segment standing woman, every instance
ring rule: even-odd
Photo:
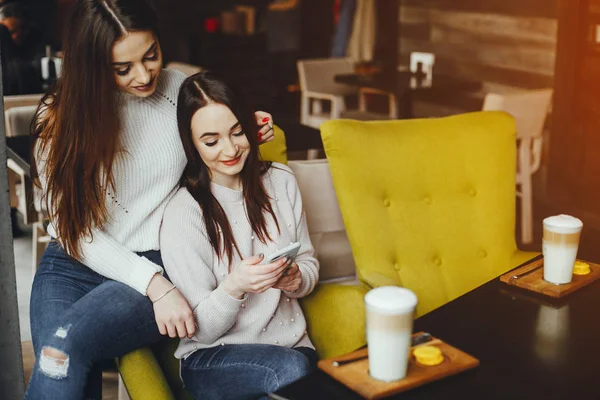
[[[190,307],[185,299],[164,275],[159,250],[159,230],[165,206],[176,190],[187,160],[177,130],[176,105],[179,87],[185,78],[181,73],[163,69],[156,15],[148,0],[78,0],[63,39],[64,56],[62,75],[55,90],[42,100],[34,128],[37,171],[50,221],[48,231],[53,238],[41,261],[34,280],[31,299],[31,328],[36,361],[26,395],[27,399],[101,399],[101,372],[98,363],[160,340],[162,334],[181,338],[193,335],[196,329]],[[263,126],[257,137],[263,142],[273,137],[272,122],[268,113],[257,113],[258,123]]]

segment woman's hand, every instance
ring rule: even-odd
[[[147,294],[149,298],[153,303],[155,318],[159,331],[163,335],[168,335],[172,338],[180,337],[178,338],[192,337],[196,330],[193,313],[186,299],[176,288],[171,290],[174,285],[161,275],[157,273],[151,280],[147,290]]]
[[[237,267],[233,268],[231,272],[223,282],[223,289],[231,296],[238,299],[242,299],[245,293],[261,293],[272,287],[278,280],[285,269],[288,262],[287,258],[281,259],[269,264],[259,265],[265,256],[261,254],[249,258],[242,261]]]
[[[274,288],[289,292],[295,292],[300,287],[302,280],[302,274],[297,264],[293,262],[290,267],[286,270],[284,272],[277,282],[273,287]]]
[[[257,134],[259,144],[274,140],[273,119],[270,113],[261,111],[257,111],[255,114],[257,125],[261,128]]]

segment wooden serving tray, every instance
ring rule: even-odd
[[[586,275],[573,275],[572,281],[567,284],[558,285],[547,282],[543,278],[543,256],[532,260],[531,262],[515,270],[513,270],[501,276],[500,280],[505,283],[541,294],[555,298],[559,298],[571,293],[597,280],[600,276],[600,265],[585,261],[590,267],[591,272]]]
[[[445,360],[437,366],[426,366],[419,364],[411,353],[406,378],[395,382],[385,382],[374,379],[369,374],[368,357],[351,363],[335,367],[332,361],[340,361],[357,358],[368,355],[368,349],[364,348],[342,356],[319,361],[318,365],[321,370],[367,399],[377,399],[401,392],[474,368],[479,365],[479,360],[434,337],[433,340],[415,347],[427,345],[439,347],[444,355]]]

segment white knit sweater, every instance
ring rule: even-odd
[[[290,293],[272,288],[260,294],[248,294],[241,300],[232,297],[224,291],[221,284],[228,274],[228,260],[218,258],[209,241],[200,206],[185,188],[180,189],[167,206],[160,235],[161,250],[166,271],[172,281],[187,299],[194,313],[198,330],[193,338],[182,339],[175,354],[176,358],[185,358],[196,350],[227,344],[270,344],[288,347],[314,347],[306,333],[306,322],[297,300],[309,294],[314,288],[318,280],[318,262],[313,256],[314,250],[310,240],[298,185],[290,169],[282,164],[274,163],[269,171],[262,177],[281,231],[278,236],[276,225],[271,217],[267,217],[267,230],[274,241],[264,244],[255,237],[247,217],[243,193],[214,184],[210,185],[212,192],[226,213],[243,259],[262,253],[266,256],[294,241],[298,241],[301,245],[296,261],[302,274],[302,283],[297,291]],[[242,261],[235,251],[231,265],[234,269]]]
[[[145,295],[147,287],[154,274],[162,272],[163,268],[134,253],[159,249],[159,232],[164,210],[169,200],[177,191],[180,177],[187,162],[177,129],[176,104],[179,88],[186,76],[178,71],[163,70],[159,76],[156,91],[149,98],[140,98],[126,94],[120,94],[122,103],[121,114],[122,132],[120,138],[123,149],[116,158],[113,168],[115,191],[106,193],[109,218],[101,229],[93,229],[93,238],[82,241],[82,262],[91,269],[106,277],[126,284]],[[45,192],[44,165],[43,157],[39,157],[37,164],[43,189]],[[52,221],[48,229],[51,236],[56,237],[57,233]]]

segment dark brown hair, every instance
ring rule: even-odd
[[[254,233],[260,241],[266,244],[268,240],[272,240],[266,228],[268,215],[272,218],[279,232],[279,225],[271,204],[270,199],[263,184],[262,177],[271,166],[271,162],[263,162],[259,156],[257,133],[259,129],[252,110],[241,93],[223,79],[208,70],[188,77],[183,83],[179,91],[177,113],[180,136],[188,161],[182,177],[182,184],[200,205],[209,239],[214,250],[219,257],[227,256],[230,268],[234,250],[242,257],[232,232],[231,226],[223,209],[210,190],[210,172],[194,145],[192,137],[191,122],[193,115],[200,109],[211,103],[221,104],[229,108],[238,120],[250,145],[250,151],[240,174],[248,218]]]
[[[112,66],[112,48],[115,42],[131,31],[150,31],[159,36],[156,14],[147,0],[79,0],[74,7],[64,33],[63,44],[64,56],[61,76],[52,92],[44,96],[37,111],[33,126],[34,144],[34,157],[40,163],[47,186],[44,198],[51,220],[55,223],[60,244],[74,258],[81,259],[79,241],[85,237],[91,237],[93,228],[102,227],[108,216],[106,198],[108,189],[114,189],[113,164],[120,147],[119,97]],[[33,177],[39,177],[33,162]]]

